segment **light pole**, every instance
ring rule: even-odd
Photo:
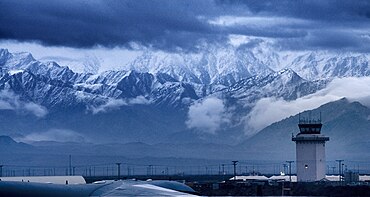
[[[234,180],[236,180],[236,166],[238,162],[239,161],[232,161],[234,170]]]
[[[118,181],[120,178],[120,169],[121,163],[116,163],[117,167],[117,175],[118,179],[117,177]]]
[[[331,167],[332,169],[333,176],[335,172],[335,168],[336,168],[335,166]]]
[[[71,162],[72,159],[70,154],[69,156],[69,174],[71,177],[72,173],[72,160]]]
[[[338,168],[339,180],[341,183],[342,179],[342,162],[345,160],[336,160],[337,163],[338,161],[339,170]]]
[[[284,163],[283,166],[283,171],[285,176],[287,172],[287,171],[286,167],[287,169],[287,164]]]
[[[343,174],[342,178],[342,182],[346,181],[345,180],[344,175],[345,168],[343,167],[345,166],[343,162],[342,164],[341,173],[342,176]]]
[[[285,162],[289,163],[289,181],[292,182],[291,175],[291,164],[295,161],[287,161]]]

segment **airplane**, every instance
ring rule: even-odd
[[[98,181],[91,184],[58,184],[46,183],[28,182],[6,181],[0,181],[0,196],[13,197],[19,196],[26,197],[89,197],[132,196],[197,196],[195,191],[187,185],[174,181],[148,180],[149,181],[129,180],[106,180],[104,181]]]

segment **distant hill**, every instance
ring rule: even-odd
[[[0,152],[20,152],[24,152],[24,151],[28,152],[33,150],[34,148],[33,146],[25,143],[19,142],[14,141],[11,137],[2,135],[1,137],[0,135]]]
[[[343,99],[325,104],[316,109],[301,113],[301,117],[309,117],[309,113],[314,117],[319,117],[320,111],[322,114],[322,124],[323,122],[322,134],[329,136],[330,140],[326,146],[328,160],[334,160],[339,158],[357,160],[368,160],[370,157],[370,118],[370,109],[358,102],[351,102],[344,98]],[[298,125],[299,115],[297,114],[275,123],[267,127],[251,138],[238,145],[252,158],[259,159],[266,158],[281,160],[291,159],[295,158],[295,144],[291,140],[292,134],[296,135],[298,132]]]

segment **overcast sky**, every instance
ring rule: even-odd
[[[98,64],[100,70],[107,70],[131,61],[145,49],[159,50],[167,52],[196,52],[210,45],[227,45],[234,42],[247,42],[252,45],[259,42],[269,43],[271,48],[277,51],[308,51],[325,50],[329,51],[370,53],[370,0],[229,0],[90,0],[0,0],[0,48],[9,48],[11,52],[24,51],[31,52],[37,59],[46,60],[53,60],[64,65],[73,66],[73,62],[83,61],[75,67],[83,69],[81,65],[91,61]],[[187,127],[207,129],[209,133],[213,133],[220,127],[219,123],[228,123],[227,111],[222,101],[215,99],[208,99],[191,107]],[[298,113],[296,106],[302,106],[309,99],[304,98],[293,103],[267,98],[259,103],[252,113],[252,117],[261,118],[261,122],[255,119],[250,120],[257,125],[250,125],[258,129],[266,126],[265,106],[272,106],[276,113],[286,115]],[[96,114],[107,109],[128,104],[123,101],[112,101]],[[319,104],[322,100],[326,102],[343,95],[338,93],[331,97],[309,103]],[[40,110],[36,105],[30,105],[29,112],[42,112],[40,116],[47,113]],[[368,81],[361,82],[353,80],[343,84],[355,83],[369,85]],[[277,116],[268,121],[275,121],[281,117]],[[208,106],[215,106],[209,113]],[[344,91],[354,90],[352,86]],[[3,105],[9,108],[11,102]],[[200,112],[205,112],[214,116],[209,116]],[[337,83],[340,88],[343,83]]]
[[[85,50],[100,48],[110,49],[115,48],[134,50],[142,48],[150,48],[172,52],[181,51],[196,51],[206,44],[225,44],[229,42],[230,36],[245,36],[253,38],[270,40],[273,46],[279,50],[333,50],[363,52],[368,53],[370,49],[370,1],[350,0],[337,1],[311,0],[272,1],[250,0],[180,0],[135,0],[131,1],[115,0],[82,0],[78,1],[44,0],[0,0],[0,47],[6,47],[8,43],[26,44],[33,43],[45,47],[64,47]]]

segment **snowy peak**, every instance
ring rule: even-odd
[[[133,71],[131,71],[128,75],[121,80],[117,85],[117,88],[122,91],[122,93],[121,97],[128,98],[133,98],[139,96],[147,96],[151,93],[152,85],[154,80],[154,76],[148,73],[140,73]]]
[[[300,83],[304,81],[304,79],[302,78],[294,71],[291,69],[287,68],[282,70],[281,70],[275,73],[273,73],[267,76],[266,79],[267,80],[280,81],[280,83],[289,85],[290,84]]]
[[[302,55],[298,55],[288,66],[290,68],[296,71],[299,75],[308,80],[323,79],[337,77],[353,77],[370,76],[369,56],[364,54],[360,54],[342,53],[334,54],[326,52],[310,52]]]
[[[229,88],[228,93],[230,97],[245,101],[249,103],[254,103],[260,99],[264,97],[273,97],[282,98],[286,100],[293,100],[298,98],[302,96],[310,94],[325,87],[328,81],[322,80],[312,81],[308,81],[302,78],[295,72],[291,69],[284,69],[277,72],[269,74],[265,77],[261,77],[257,76],[242,80],[238,82]]]
[[[167,53],[156,51],[148,51],[144,53],[127,66],[126,69],[131,70],[136,70],[140,72],[147,72],[155,74],[160,73],[165,73],[169,75],[173,78],[179,81],[193,83],[209,85],[210,84],[220,84],[229,86],[242,79],[256,75],[265,75],[270,73],[273,71],[262,61],[261,61],[252,53],[246,48],[241,47],[236,49],[230,46],[222,47],[217,47],[213,46],[198,53]]]
[[[1,49],[0,47],[0,64],[1,66],[5,64],[5,63],[11,56],[11,55],[7,49]]]
[[[0,49],[0,66],[3,68],[10,70],[20,70],[25,69],[31,64],[36,61],[30,53],[23,52],[21,53],[8,53],[10,52],[6,49]]]
[[[272,73],[264,77],[258,76],[259,75],[256,76],[241,80],[231,87],[231,89],[237,89],[241,87],[247,88],[255,86],[261,87],[267,85],[271,83],[284,85],[287,84],[291,84],[300,83],[304,81],[298,74],[291,69],[286,68],[277,72]]]

